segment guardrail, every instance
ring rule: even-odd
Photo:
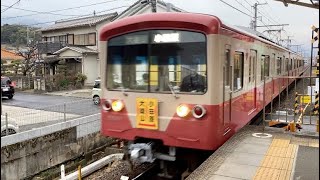
[[[19,132],[21,132],[35,128],[42,127],[54,124],[68,121],[76,118],[80,118],[86,116],[99,113],[100,111],[99,106],[94,105],[91,99],[83,99],[85,100],[80,100],[68,102],[62,104],[58,104],[50,106],[42,107],[41,106],[37,107],[28,108],[24,107],[10,106],[3,105],[3,110],[2,111],[6,116],[9,121],[5,124],[7,124],[6,129],[10,128],[10,122],[19,127]],[[8,133],[10,134],[10,130],[6,130],[3,134]]]

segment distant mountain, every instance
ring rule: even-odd
[[[38,27],[34,27],[25,25],[21,25],[13,24],[12,25],[8,24],[5,24],[1,26],[1,44],[6,44],[11,45],[16,47],[25,45],[28,43],[34,43],[41,40],[41,35],[39,31],[35,31],[40,28]]]
[[[20,18],[5,19],[1,19],[1,26],[2,26],[5,24],[13,25],[11,24],[27,25],[30,25],[38,27],[44,27],[49,25],[47,24],[42,24],[36,25],[34,24],[43,23],[41,22],[43,21],[40,22],[32,18],[22,17]],[[44,20],[43,22],[45,22],[49,20]]]

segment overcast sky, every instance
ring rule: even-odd
[[[312,24],[319,28],[319,10],[293,5],[289,5],[289,7],[285,7],[283,3],[272,0],[221,0],[227,3],[242,11],[241,13],[218,0],[166,0],[176,6],[190,12],[197,12],[215,15],[229,24],[246,26],[248,27],[253,15],[253,10],[251,6],[256,2],[263,3],[267,2],[269,4],[258,6],[259,12],[258,16],[262,16],[262,22],[258,20],[258,25],[279,24],[289,24],[289,26],[285,26],[281,36],[282,39],[288,38],[289,35],[293,45],[302,45],[302,49],[308,54],[310,53],[311,41],[311,30]],[[19,24],[34,24],[53,21],[68,18],[75,17],[81,15],[93,14],[94,10],[97,14],[102,13],[121,12],[129,6],[133,4],[137,0],[22,0],[9,9],[6,8],[18,1],[16,0],[1,0],[1,24],[7,23],[10,24],[14,23]],[[61,10],[64,9],[89,5],[96,3],[98,4],[90,6],[75,9]],[[265,28],[257,28],[261,32],[266,30]],[[39,24],[37,25],[45,26],[51,23]],[[273,27],[269,29],[278,29],[281,27]],[[45,12],[40,14],[32,11]],[[301,0],[299,1],[310,2],[309,0]],[[50,11],[54,14],[45,13]]]

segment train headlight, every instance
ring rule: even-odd
[[[185,117],[190,113],[190,109],[187,105],[181,104],[183,105],[179,105],[176,110],[177,115],[180,117]]]
[[[192,113],[195,118],[199,118],[198,119],[203,117],[206,113],[206,109],[201,105],[197,105],[193,107]]]
[[[112,107],[112,101],[111,100],[107,100],[103,102],[105,103],[102,104],[102,108],[107,111],[110,111]]]
[[[117,100],[113,102],[112,103],[112,110],[116,112],[120,112],[124,107],[124,103],[122,101],[118,100]]]

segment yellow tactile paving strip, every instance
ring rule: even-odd
[[[289,139],[274,138],[271,144],[254,177],[254,180],[290,180],[293,168],[294,159],[297,153],[298,145],[314,147],[319,147],[319,139],[304,138],[298,137],[293,137]]]
[[[267,151],[267,152],[258,169],[255,176],[254,175],[254,180],[290,180],[291,175],[293,167],[294,157],[295,157],[298,145],[296,145],[290,144],[290,140],[284,139],[273,139],[273,140]]]

